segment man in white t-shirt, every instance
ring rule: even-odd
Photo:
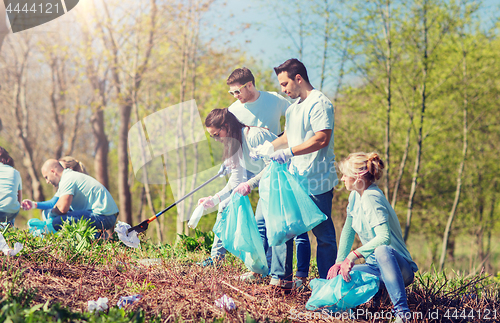
[[[338,182],[337,176],[334,165],[333,138],[334,120],[333,106],[328,98],[310,84],[305,66],[298,59],[290,59],[274,69],[282,89],[289,97],[296,100],[288,109],[286,113],[286,121],[284,134],[272,142],[275,152],[269,156],[272,160],[282,163],[286,163],[290,160],[289,170],[293,174],[297,174],[302,185],[308,192],[311,198],[323,213],[327,215],[327,219],[312,230],[317,239],[317,261],[320,278],[326,278],[329,269],[335,262],[337,251],[335,230],[331,217],[333,188]],[[271,273],[272,277],[271,284],[287,288],[294,285],[291,280],[292,275],[293,241],[289,240],[286,244],[273,248],[273,257]]]
[[[286,111],[290,104],[284,97],[275,92],[258,91],[255,86],[255,79],[251,71],[247,67],[243,67],[234,70],[228,78],[226,83],[229,85],[229,93],[234,96],[237,100],[228,108],[231,113],[233,113],[240,122],[246,125],[266,128],[278,136],[281,131],[280,120],[281,116],[285,116]]]
[[[42,174],[47,182],[58,188],[56,194],[59,198],[56,204],[49,215],[52,221],[52,225],[56,231],[61,228],[63,221],[73,220],[78,221],[83,218],[89,220],[93,226],[100,230],[113,229],[119,210],[110,193],[102,184],[90,176],[70,169],[64,169],[60,163],[54,159],[49,159],[44,164],[42,168]]]

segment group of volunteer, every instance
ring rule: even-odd
[[[95,179],[87,174],[85,167],[82,163],[70,156],[64,157],[58,160],[50,159],[43,164],[41,172],[47,183],[53,185],[57,190],[52,199],[45,201],[22,200],[22,181],[19,173],[14,167],[14,160],[4,148],[0,146],[0,226],[14,226],[15,220],[21,208],[24,210],[41,209],[43,220],[34,219],[28,220],[28,227],[38,230],[42,233],[55,232],[60,230],[64,221],[75,222],[85,218],[90,224],[100,231],[99,235],[107,236],[114,227],[119,211],[117,206],[108,190]]]
[[[273,187],[273,172],[284,172],[297,194],[305,196],[310,213],[320,214],[321,220],[310,229],[317,239],[316,261],[320,279],[331,279],[340,275],[345,282],[350,282],[352,272],[364,272],[378,277],[385,287],[393,303],[396,317],[403,322],[410,312],[407,302],[405,287],[411,283],[418,268],[406,248],[397,216],[377,184],[384,171],[384,163],[377,153],[353,153],[339,163],[341,178],[350,194],[346,211],[347,215],[337,250],[336,232],[331,218],[333,189],[338,183],[334,151],[334,109],[330,100],[311,85],[305,65],[297,59],[289,59],[274,69],[282,91],[290,98],[292,103],[277,93],[257,90],[254,77],[249,69],[244,67],[234,70],[228,78],[229,93],[237,99],[229,108],[211,110],[204,122],[210,136],[224,145],[223,167],[230,170],[230,177],[225,187],[214,195],[199,199],[198,203],[208,210],[218,205],[217,231],[210,258],[200,263],[202,266],[215,265],[224,260],[226,235],[221,234],[221,221],[235,200],[246,196],[255,188],[259,189],[259,199],[252,222],[255,226],[255,234],[260,236],[259,247],[267,257],[263,266],[265,272],[250,271],[237,278],[248,283],[259,282],[268,272],[271,277],[270,284],[279,289],[292,290],[304,288],[309,275],[311,248],[308,233],[302,231],[276,244],[274,227],[270,227],[276,207],[271,209],[270,195],[278,193]],[[108,190],[96,180],[87,174],[83,165],[70,156],[60,160],[50,159],[45,162],[41,170],[46,181],[58,189],[51,200],[38,202],[22,199],[22,186],[20,174],[14,167],[14,160],[4,148],[0,147],[0,224],[13,226],[20,209],[29,210],[35,208],[43,210],[43,220],[30,220],[32,226],[51,232],[59,230],[64,221],[85,219],[102,232],[114,228],[119,210]],[[356,233],[363,245],[351,251]],[[294,245],[296,250],[296,266],[295,279],[293,273]],[[285,116],[285,130],[281,133],[280,118]],[[359,260],[363,260],[361,264],[354,264]],[[305,211],[302,216],[309,216]]]
[[[227,80],[229,92],[237,100],[228,108],[211,110],[204,123],[211,137],[224,144],[223,165],[232,171],[226,186],[214,195],[199,199],[198,203],[208,210],[219,204],[218,221],[223,217],[228,204],[240,194],[245,197],[255,188],[259,188],[260,198],[255,211],[255,218],[264,249],[268,257],[270,284],[280,289],[291,290],[303,288],[309,273],[311,249],[307,231],[281,244],[269,247],[266,223],[273,217],[263,200],[263,194],[273,190],[266,186],[274,184],[260,179],[270,174],[272,164],[285,164],[287,171],[299,182],[301,187],[324,215],[324,220],[312,229],[317,241],[316,261],[320,278],[332,279],[340,274],[344,282],[349,282],[351,271],[365,272],[380,277],[394,305],[394,310],[398,320],[404,322],[410,312],[404,287],[411,283],[418,268],[406,248],[397,216],[376,182],[383,176],[384,163],[377,153],[353,153],[340,162],[341,179],[350,192],[346,221],[341,234],[338,251],[334,226],[331,217],[333,189],[338,182],[334,161],[334,109],[330,100],[310,84],[305,65],[297,59],[289,59],[274,69],[282,91],[292,99],[292,103],[276,93],[257,90],[254,77],[249,69],[244,67],[234,70]],[[210,258],[198,264],[204,266],[216,264],[224,259],[225,250],[221,239],[216,235]],[[241,281],[258,282],[262,276],[251,271],[238,277]],[[363,246],[351,251],[356,232]],[[293,279],[293,261],[294,241],[296,250],[297,270]],[[280,119],[283,115],[285,119],[284,133],[280,134]],[[364,260],[363,264],[354,264],[358,260]]]

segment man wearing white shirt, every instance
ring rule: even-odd
[[[320,278],[326,278],[329,268],[334,264],[337,251],[335,230],[331,217],[333,188],[338,182],[337,176],[334,165],[333,138],[334,121],[333,106],[328,98],[310,84],[305,66],[298,59],[290,59],[274,69],[283,92],[296,101],[287,109],[285,129],[284,134],[272,142],[275,152],[270,155],[271,159],[281,163],[290,162],[289,170],[293,174],[297,174],[302,185],[308,192],[311,198],[323,213],[327,215],[327,219],[312,230],[318,240],[317,261]],[[273,259],[271,273],[272,277],[271,284],[287,288],[291,286],[293,250],[293,241],[289,240],[286,244],[273,248]]]

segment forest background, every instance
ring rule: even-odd
[[[327,94],[335,106],[335,152],[337,161],[356,151],[378,151],[387,163],[387,173],[380,185],[398,214],[409,249],[421,270],[434,266],[469,273],[476,273],[484,266],[489,274],[496,274],[500,264],[499,229],[500,216],[499,181],[500,121],[499,8],[496,1],[406,0],[343,1],[339,0],[287,1],[287,6],[278,6],[269,1],[250,1],[254,14],[234,8],[234,4],[216,0],[152,0],[137,2],[84,0],[64,16],[41,26],[6,36],[0,54],[0,144],[10,152],[23,179],[23,197],[39,201],[51,198],[55,191],[41,176],[40,167],[46,159],[71,155],[82,161],[92,175],[109,189],[120,208],[120,220],[134,225],[158,212],[216,172],[220,163],[217,147],[207,138],[194,138],[198,112],[202,121],[211,109],[228,107],[235,100],[227,92],[226,78],[235,67],[247,66],[254,72],[258,89],[280,92],[272,67],[294,56],[306,63],[313,86]],[[178,120],[163,120],[166,131],[157,137],[175,142],[175,149],[155,157],[164,181],[149,180],[148,174],[133,165],[134,155],[130,148],[130,129],[148,129],[146,119],[170,107],[178,110]],[[146,233],[155,242],[173,242],[179,233],[193,233],[185,224],[198,200],[196,195],[160,217]],[[332,218],[339,236],[345,217],[348,193],[339,183],[334,193]],[[40,216],[39,211],[21,212],[15,225],[25,229],[27,219]],[[217,215],[212,213],[202,219],[199,229],[210,231]],[[266,36],[265,45],[255,43],[263,32]],[[218,182],[209,193],[215,194],[224,185]],[[259,195],[255,191],[250,195],[254,207]],[[144,138],[152,142],[152,133],[145,131]],[[197,104],[178,105],[189,101]]]

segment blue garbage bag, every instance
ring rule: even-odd
[[[266,224],[268,243],[271,246],[281,245],[290,239],[303,233],[309,231],[328,218],[316,205],[297,180],[294,175],[290,174],[286,164],[281,164],[273,161],[266,170],[261,179],[259,187],[259,194],[262,205],[263,214]]]
[[[33,234],[35,236],[42,236],[48,233],[55,233],[56,231],[53,226],[52,224],[53,218],[48,217],[48,219],[44,221],[34,218],[29,220],[28,223],[29,232]]]
[[[324,279],[314,279],[309,283],[312,290],[312,294],[306,304],[306,309],[310,310],[327,309],[332,312],[337,312],[346,310],[367,302],[376,294],[379,289],[379,277],[360,271],[350,271],[351,282],[345,282],[340,274],[330,280]]]
[[[255,218],[248,196],[243,196],[237,192],[231,195],[229,203],[218,218],[213,229],[214,234],[221,239],[223,247],[234,255],[242,260],[250,271],[261,274],[266,277],[269,271],[264,250],[263,242],[260,236]]]

